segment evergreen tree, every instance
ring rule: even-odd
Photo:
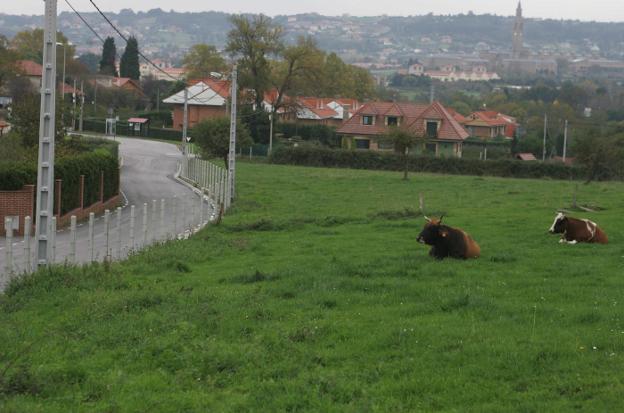
[[[114,39],[111,37],[107,37],[103,45],[102,58],[100,62],[100,73],[103,74],[117,77],[118,76],[116,68],[116,48]]]
[[[128,41],[125,50],[121,58],[120,63],[120,77],[127,77],[135,80],[139,80],[140,76],[139,55],[138,43],[136,38],[133,36],[128,39]]]

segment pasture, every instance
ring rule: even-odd
[[[12,286],[0,300],[0,410],[4,412],[252,412],[579,411],[615,411],[621,409],[624,380],[624,184],[618,183],[579,184],[578,203],[602,208],[599,212],[573,214],[594,220],[610,235],[610,245],[564,245],[547,232],[558,208],[569,208],[575,182],[413,174],[404,182],[400,173],[243,164],[239,165],[237,202],[220,226],[207,228],[192,239],[153,247],[122,263],[78,269],[61,267],[40,273]],[[418,211],[418,193],[425,195],[425,213],[433,216],[445,213],[445,224],[466,229],[482,246],[481,259],[435,261],[428,256],[428,247],[415,242],[424,222]]]

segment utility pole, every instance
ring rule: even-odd
[[[82,132],[83,130],[83,118],[84,100],[85,102],[84,93],[84,80],[81,80],[81,91],[80,89],[81,95],[80,94],[81,103],[80,108],[79,127],[79,131]]]
[[[568,124],[568,122],[567,118],[565,121],[564,132],[563,155],[562,156],[563,163],[564,161],[564,164],[566,160],[567,144]]]
[[[230,205],[231,201],[234,197],[235,192],[234,188],[235,182],[235,160],[236,155],[235,151],[236,145],[236,133],[237,111],[237,66],[235,63],[232,73],[231,105],[230,118],[231,116],[229,149],[228,162],[228,179],[226,199],[226,206]]]
[[[188,87],[185,86],[184,93],[184,101],[183,120],[182,143],[182,149],[183,155],[187,155],[187,140],[188,118]]]
[[[160,90],[161,89],[157,88],[157,94],[156,109],[158,113],[160,111],[159,107],[161,106],[159,106],[160,100]]]
[[[55,136],[56,58],[57,12],[57,0],[45,0],[45,12],[43,46],[43,64],[39,131],[38,170],[36,208],[36,261],[38,266],[43,266],[49,264],[51,257],[51,246],[48,242],[51,236],[54,199],[54,155]]]
[[[271,155],[272,151],[273,139],[273,113],[270,113],[269,115],[270,127],[269,146],[268,154]]]
[[[542,161],[544,162],[546,158],[546,146],[547,126],[547,114],[545,114],[544,119],[544,124],[543,143],[543,148]]]
[[[76,110],[77,98],[76,91],[77,83],[76,85],[76,80],[74,77],[72,96],[73,103],[72,122],[72,131],[75,131],[76,127]]]

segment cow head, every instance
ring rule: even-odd
[[[554,234],[559,233],[564,233],[566,228],[568,218],[561,212],[558,212],[551,227],[550,226],[549,232]]]
[[[443,217],[441,217],[438,219],[432,219],[425,217],[426,222],[424,227],[417,239],[418,242],[429,245],[435,245],[437,241],[441,238],[445,238],[448,236],[448,232],[447,228],[441,225]]]

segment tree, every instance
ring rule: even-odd
[[[80,55],[77,60],[81,63],[87,68],[89,72],[94,74],[98,72],[98,68],[100,60],[100,56],[93,53],[85,53]]]
[[[227,170],[228,164],[230,132],[230,119],[226,117],[220,117],[218,118],[208,119],[198,123],[193,129],[193,136],[197,144],[200,148],[202,157],[206,159],[216,157],[223,160]],[[237,124],[237,148],[248,147],[252,143],[247,128],[239,121]]]
[[[201,44],[195,44],[183,58],[183,65],[186,70],[186,78],[191,79],[206,78],[210,77],[212,72],[224,73],[227,69],[227,65],[224,59],[213,45]]]
[[[132,35],[128,40],[126,47],[120,61],[120,76],[130,78],[136,80],[140,80],[139,52],[138,43],[137,39]]]
[[[621,178],[624,174],[624,134],[605,136],[596,130],[592,130],[587,132],[585,136],[579,139],[575,140],[574,151],[576,155],[576,161],[581,165],[585,167],[587,171],[587,183],[597,179]]]
[[[315,42],[310,38],[300,37],[296,45],[285,47],[282,53],[282,60],[271,62],[270,84],[275,91],[275,98],[271,104],[271,122],[275,121],[277,111],[288,105],[290,102],[285,101],[285,97],[291,92],[300,93],[311,83],[316,83],[320,81],[322,66],[323,68],[323,53],[316,46]]]
[[[116,48],[114,38],[110,37],[107,37],[104,43],[103,47],[102,56],[100,62],[100,73],[106,75],[114,76],[117,77],[118,75],[116,68]]]
[[[12,105],[10,120],[14,132],[21,137],[22,143],[25,147],[35,147],[38,143],[39,135],[40,101],[40,95],[35,93],[25,93],[16,98]],[[62,120],[62,115],[63,107],[59,98],[57,101],[57,108],[55,120],[55,138],[59,143],[65,135],[65,129]]]
[[[4,86],[8,80],[14,77],[18,72],[16,65],[17,57],[17,53],[9,48],[9,44],[7,38],[1,35],[0,36],[0,89]]]
[[[404,163],[404,172],[403,179],[408,180],[409,160],[409,152],[411,148],[421,140],[421,139],[409,131],[398,127],[391,127],[386,135],[386,139],[393,143],[396,152],[403,155]]]
[[[249,17],[242,15],[235,15],[230,18],[233,28],[228,34],[228,40],[226,50],[234,57],[239,57],[240,83],[241,87],[251,88],[254,92],[254,99],[257,109],[262,108],[265,91],[269,89],[270,79],[270,68],[268,57],[273,56],[278,56],[283,47],[282,37],[283,29],[279,26],[274,25],[269,17],[262,15]]]

